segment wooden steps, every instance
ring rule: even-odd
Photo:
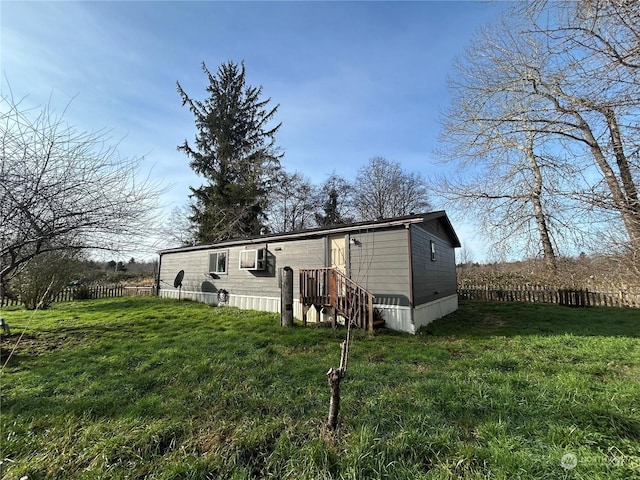
[[[338,314],[349,320],[358,327],[371,331],[375,328],[374,324],[373,305],[374,296],[360,285],[335,268],[318,268],[314,269],[300,269],[300,302],[303,307],[303,319],[306,323],[306,313],[311,306],[321,306],[332,310],[334,315]]]

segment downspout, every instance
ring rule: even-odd
[[[331,266],[330,249],[330,240],[328,235],[324,235],[324,262],[323,266],[326,268]]]
[[[351,234],[347,234],[345,237],[345,273],[349,279],[352,279],[351,264]]]
[[[405,227],[407,234],[407,242],[408,274],[409,298],[410,314],[410,318],[411,324],[415,330],[414,307],[413,277],[412,260],[411,226],[410,224],[406,224]]]
[[[156,296],[159,297],[160,295],[160,287],[161,289],[160,282],[161,267],[162,257],[162,253],[159,253],[158,269],[157,273],[156,284]]]
[[[327,233],[323,238],[324,246],[324,260],[323,267],[327,268],[331,266],[331,243],[330,238]],[[327,315],[331,317],[330,313],[330,309],[328,310],[323,307],[318,311],[316,308],[317,314],[317,318],[322,322],[326,320]],[[335,326],[335,313],[333,313],[332,322],[332,326],[336,327]],[[327,282],[326,289],[330,288]],[[325,295],[329,294],[325,290]]]

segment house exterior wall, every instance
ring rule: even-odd
[[[409,307],[410,303],[409,264],[407,230],[403,227],[391,229],[350,234],[348,272],[352,280],[354,280],[376,296],[375,303],[384,305]]]
[[[413,333],[420,327],[457,309],[454,244],[438,218],[425,223],[401,224],[373,228],[351,229],[343,233],[346,262],[345,269],[348,276],[374,294],[376,307],[382,309],[387,328]],[[299,269],[304,268],[323,268],[331,265],[332,243],[340,234],[329,231],[305,236],[299,235],[293,238],[253,239],[241,244],[231,242],[227,245],[178,249],[161,253],[159,280],[159,296],[173,298],[188,298],[205,303],[218,304],[218,290],[225,289],[229,294],[228,305],[246,309],[280,312],[279,270],[287,265],[294,269],[294,317],[302,319],[302,306],[299,301]],[[238,268],[242,250],[267,248],[267,265],[265,271],[249,271]],[[209,274],[210,254],[224,251],[227,256],[227,273]],[[313,307],[308,313],[308,321],[328,320],[325,314],[317,313]],[[180,269],[185,271],[181,289],[174,288],[173,282]],[[431,241],[435,246],[436,254],[435,261],[431,261]]]
[[[455,295],[457,291],[455,264],[455,250],[444,234],[440,233],[434,226],[435,221],[429,224],[411,225],[412,270],[414,303],[415,307]],[[432,241],[435,248],[435,259],[432,261]]]
[[[217,303],[218,290],[225,289],[230,295],[230,304],[245,297],[256,297],[280,300],[278,269],[288,266],[294,269],[294,296],[299,290],[298,272],[300,268],[317,268],[325,266],[325,238],[308,239],[225,247],[166,253],[161,256],[160,275],[160,295],[177,298],[178,290],[172,286],[176,275],[181,270],[185,271],[180,294],[184,298],[190,298],[208,303]],[[267,246],[267,264],[265,271],[248,271],[239,269],[240,251]],[[216,252],[227,252],[227,272],[211,275],[209,271],[209,255]]]
[[[401,228],[370,232],[354,233],[349,236],[355,242],[349,242],[349,272],[352,279],[362,285],[376,296],[375,304],[383,313],[387,327],[396,330],[414,333],[421,327],[456,310],[457,303],[454,247],[436,221],[419,225],[411,225],[409,229]],[[431,241],[434,241],[436,254],[435,261],[431,260]],[[410,277],[413,284],[413,309],[411,305],[411,292]],[[407,255],[410,247],[412,256]],[[411,260],[411,271],[408,269]]]

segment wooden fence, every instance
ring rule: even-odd
[[[115,285],[101,285],[89,287],[83,286],[65,288],[53,298],[53,302],[69,301],[85,299],[90,299],[109,298],[127,296],[153,296],[156,292],[154,287],[146,287]],[[12,299],[4,297],[0,305],[6,306],[21,305],[20,299]]]
[[[640,308],[640,291],[595,292],[584,289],[566,289],[535,285],[511,285],[507,286],[485,285],[475,285],[459,287],[458,292],[459,298],[473,300],[503,302],[521,302],[555,304],[577,307],[600,306],[625,307]]]
[[[124,286],[123,289],[123,296],[152,296],[156,295],[156,288],[149,286]]]

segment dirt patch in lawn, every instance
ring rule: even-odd
[[[86,333],[78,332],[69,332],[61,331],[59,332],[47,332],[35,334],[20,334],[2,335],[0,338],[0,362],[4,365],[9,358],[8,366],[16,366],[20,360],[30,357],[35,357],[45,355],[57,350],[63,347],[67,347],[79,344],[86,336]]]

